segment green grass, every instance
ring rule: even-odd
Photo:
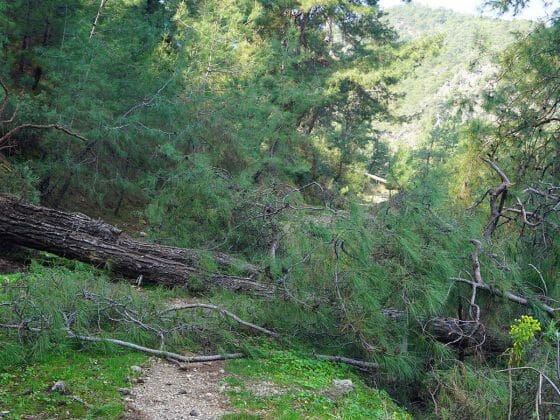
[[[37,307],[37,313],[45,314],[52,323],[52,330],[36,336],[24,337],[23,343],[14,331],[0,331],[0,411],[9,411],[8,418],[17,419],[33,416],[44,418],[100,418],[117,419],[123,414],[124,404],[119,388],[129,387],[130,366],[146,362],[146,355],[124,351],[113,346],[97,345],[78,346],[63,334],[55,334],[62,321],[57,318],[58,310],[74,311],[80,315],[85,328],[99,334],[89,301],[83,301],[81,290],[85,289],[116,299],[129,296],[132,304],[139,311],[162,306],[179,291],[152,287],[139,291],[129,285],[108,283],[108,277],[100,271],[85,265],[54,257],[31,263],[26,274],[5,276],[10,287],[0,288],[0,301],[17,299],[23,285],[27,291],[30,306],[24,316],[29,318],[37,315],[32,309]],[[408,418],[407,414],[398,407],[386,393],[367,387],[355,371],[347,366],[317,360],[309,356],[309,351],[285,351],[265,339],[245,338],[246,352],[254,357],[228,363],[229,375],[223,382],[229,387],[232,404],[241,413],[229,418],[236,419],[247,419],[263,414],[267,417],[288,419],[295,418],[327,418],[332,417],[353,419]],[[244,317],[259,309],[257,302],[227,293],[216,293],[211,300],[235,308]],[[333,379],[352,379],[356,391],[336,399],[329,398],[325,393],[332,385]],[[141,335],[118,323],[114,325],[105,320],[105,326],[111,336],[124,337],[136,342]],[[272,395],[255,395],[250,384],[261,381],[273,382],[282,391]],[[229,336],[216,335],[224,328],[219,323],[204,333],[217,345],[228,342]],[[51,392],[52,384],[61,380],[67,384],[69,391],[68,395]],[[173,344],[179,348],[197,348],[197,342],[185,337]],[[194,321],[211,327],[202,316]],[[9,315],[9,311],[5,305],[2,313]]]
[[[284,419],[313,418],[376,419],[405,419],[410,417],[393,402],[385,392],[369,388],[355,372],[347,366],[316,360],[293,351],[276,351],[272,350],[267,358],[239,360],[228,363],[228,372],[233,375],[223,380],[226,385],[237,389],[229,391],[230,399],[235,407],[245,411],[241,414],[231,415],[225,418],[232,420],[249,419],[262,412],[266,412],[267,417]],[[264,381],[271,382],[283,388],[285,392],[269,396],[256,396],[243,383],[247,381]],[[333,379],[351,379],[356,390],[339,399],[331,399],[325,395],[325,391],[331,387]]]
[[[4,282],[8,283],[12,283],[17,281],[23,277],[23,273],[16,273],[12,274],[4,274],[0,275],[0,283]]]
[[[119,388],[129,387],[130,366],[144,363],[146,359],[144,355],[136,353],[125,353],[109,355],[102,353],[68,351],[61,354],[52,356],[40,362],[18,366],[4,367],[0,368],[0,411],[9,411],[8,419],[19,419],[28,416],[38,416],[42,418],[95,418],[118,419],[123,414],[124,404]],[[68,388],[69,395],[49,391],[53,384],[60,380],[65,382]],[[77,396],[82,402],[72,398]]]

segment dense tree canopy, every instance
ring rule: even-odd
[[[282,345],[356,358],[379,367],[365,374],[375,385],[386,389],[412,414],[432,418],[528,418],[534,414],[537,391],[540,415],[558,416],[556,388],[542,385],[544,376],[554,377],[558,329],[554,316],[560,292],[560,33],[558,13],[542,24],[472,17],[407,4],[384,14],[375,0],[221,0],[76,0],[17,0],[0,3],[0,125],[0,190],[36,204],[99,216],[155,243],[197,249],[197,274],[217,271],[216,252],[226,252],[251,263],[254,275],[275,292],[270,300],[216,289],[202,296],[236,308],[279,334]],[[222,332],[195,330],[187,343],[229,351],[259,347]],[[120,329],[108,316],[109,331],[153,345],[162,337]],[[24,360],[32,354],[9,333],[0,332],[0,343],[12,343],[12,351]],[[495,1],[490,5],[500,11],[521,10],[528,1]],[[164,344],[179,350],[188,341],[177,331]],[[29,317],[35,323],[40,306],[57,322],[63,322],[34,300]],[[53,338],[46,333],[45,343],[69,340],[67,334]],[[239,276],[243,270],[229,263],[227,275]],[[537,322],[541,334],[523,336]],[[527,370],[503,371],[518,367],[538,369],[537,378]],[[63,296],[56,296],[56,305],[73,305]],[[441,339],[451,324],[454,340]],[[1,305],[0,316],[10,316],[8,305]],[[90,314],[78,322],[86,331]]]

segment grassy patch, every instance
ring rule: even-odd
[[[246,419],[253,418],[254,413],[265,412],[274,418],[295,419],[303,417],[310,418],[325,418],[332,417],[350,419],[364,418],[373,419],[384,419],[388,418],[403,419],[410,417],[395,404],[385,392],[367,387],[358,375],[347,366],[316,360],[293,351],[271,351],[270,357],[261,359],[238,360],[228,363],[228,372],[236,375],[225,379],[224,383],[237,388],[229,392],[232,403],[239,409],[245,410],[245,413],[229,416],[228,419]],[[286,391],[265,396],[255,395],[249,387],[240,384],[239,378],[250,381],[263,381],[272,382]],[[351,379],[356,390],[338,399],[330,399],[324,392],[331,387],[333,379]]]
[[[109,355],[86,352],[68,352],[50,357],[40,362],[0,370],[0,411],[9,411],[8,419],[16,419],[32,416],[66,418],[120,418],[125,407],[118,388],[129,387],[130,366],[144,363],[146,356],[136,353],[126,353]],[[64,381],[68,388],[68,396],[49,390],[56,381]]]
[[[23,277],[23,274],[21,273],[14,273],[12,274],[4,274],[0,275],[0,283],[3,282],[8,283],[12,283],[17,281]]]

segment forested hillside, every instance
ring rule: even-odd
[[[374,0],[263,1],[169,0],[17,0],[0,3],[0,341],[0,417],[15,418],[327,418],[555,418],[560,416],[560,332],[556,319],[560,290],[560,4],[549,1],[550,20],[540,23],[471,17],[408,4],[383,12]],[[526,0],[489,1],[497,12],[526,7]]]
[[[472,117],[475,112],[481,113],[480,105],[482,93],[491,82],[493,74],[497,71],[497,55],[518,36],[522,36],[530,31],[533,26],[530,21],[494,19],[479,17],[457,13],[447,9],[433,9],[417,4],[411,3],[388,9],[386,20],[396,31],[400,39],[407,41],[415,41],[422,40],[432,48],[432,53],[416,67],[414,71],[397,84],[396,91],[401,98],[394,105],[394,113],[402,118],[398,123],[389,126],[388,141],[399,146],[402,142],[418,146],[420,142],[424,141],[430,128],[444,120],[454,118],[457,111],[461,110],[463,120]]]

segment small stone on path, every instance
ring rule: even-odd
[[[325,391],[324,390],[324,395],[330,399],[335,401],[354,391],[354,385],[350,379],[334,379],[333,382],[333,386]]]
[[[353,382],[349,379],[343,379],[339,380],[335,379],[333,381],[333,386],[344,393],[348,393],[354,391],[354,387]]]
[[[58,381],[54,383],[54,384],[51,388],[51,392],[57,392],[63,394],[68,394],[69,392],[67,387],[64,381]]]
[[[130,368],[131,371],[136,374],[141,374],[143,371],[141,367],[136,365],[132,365]]]

